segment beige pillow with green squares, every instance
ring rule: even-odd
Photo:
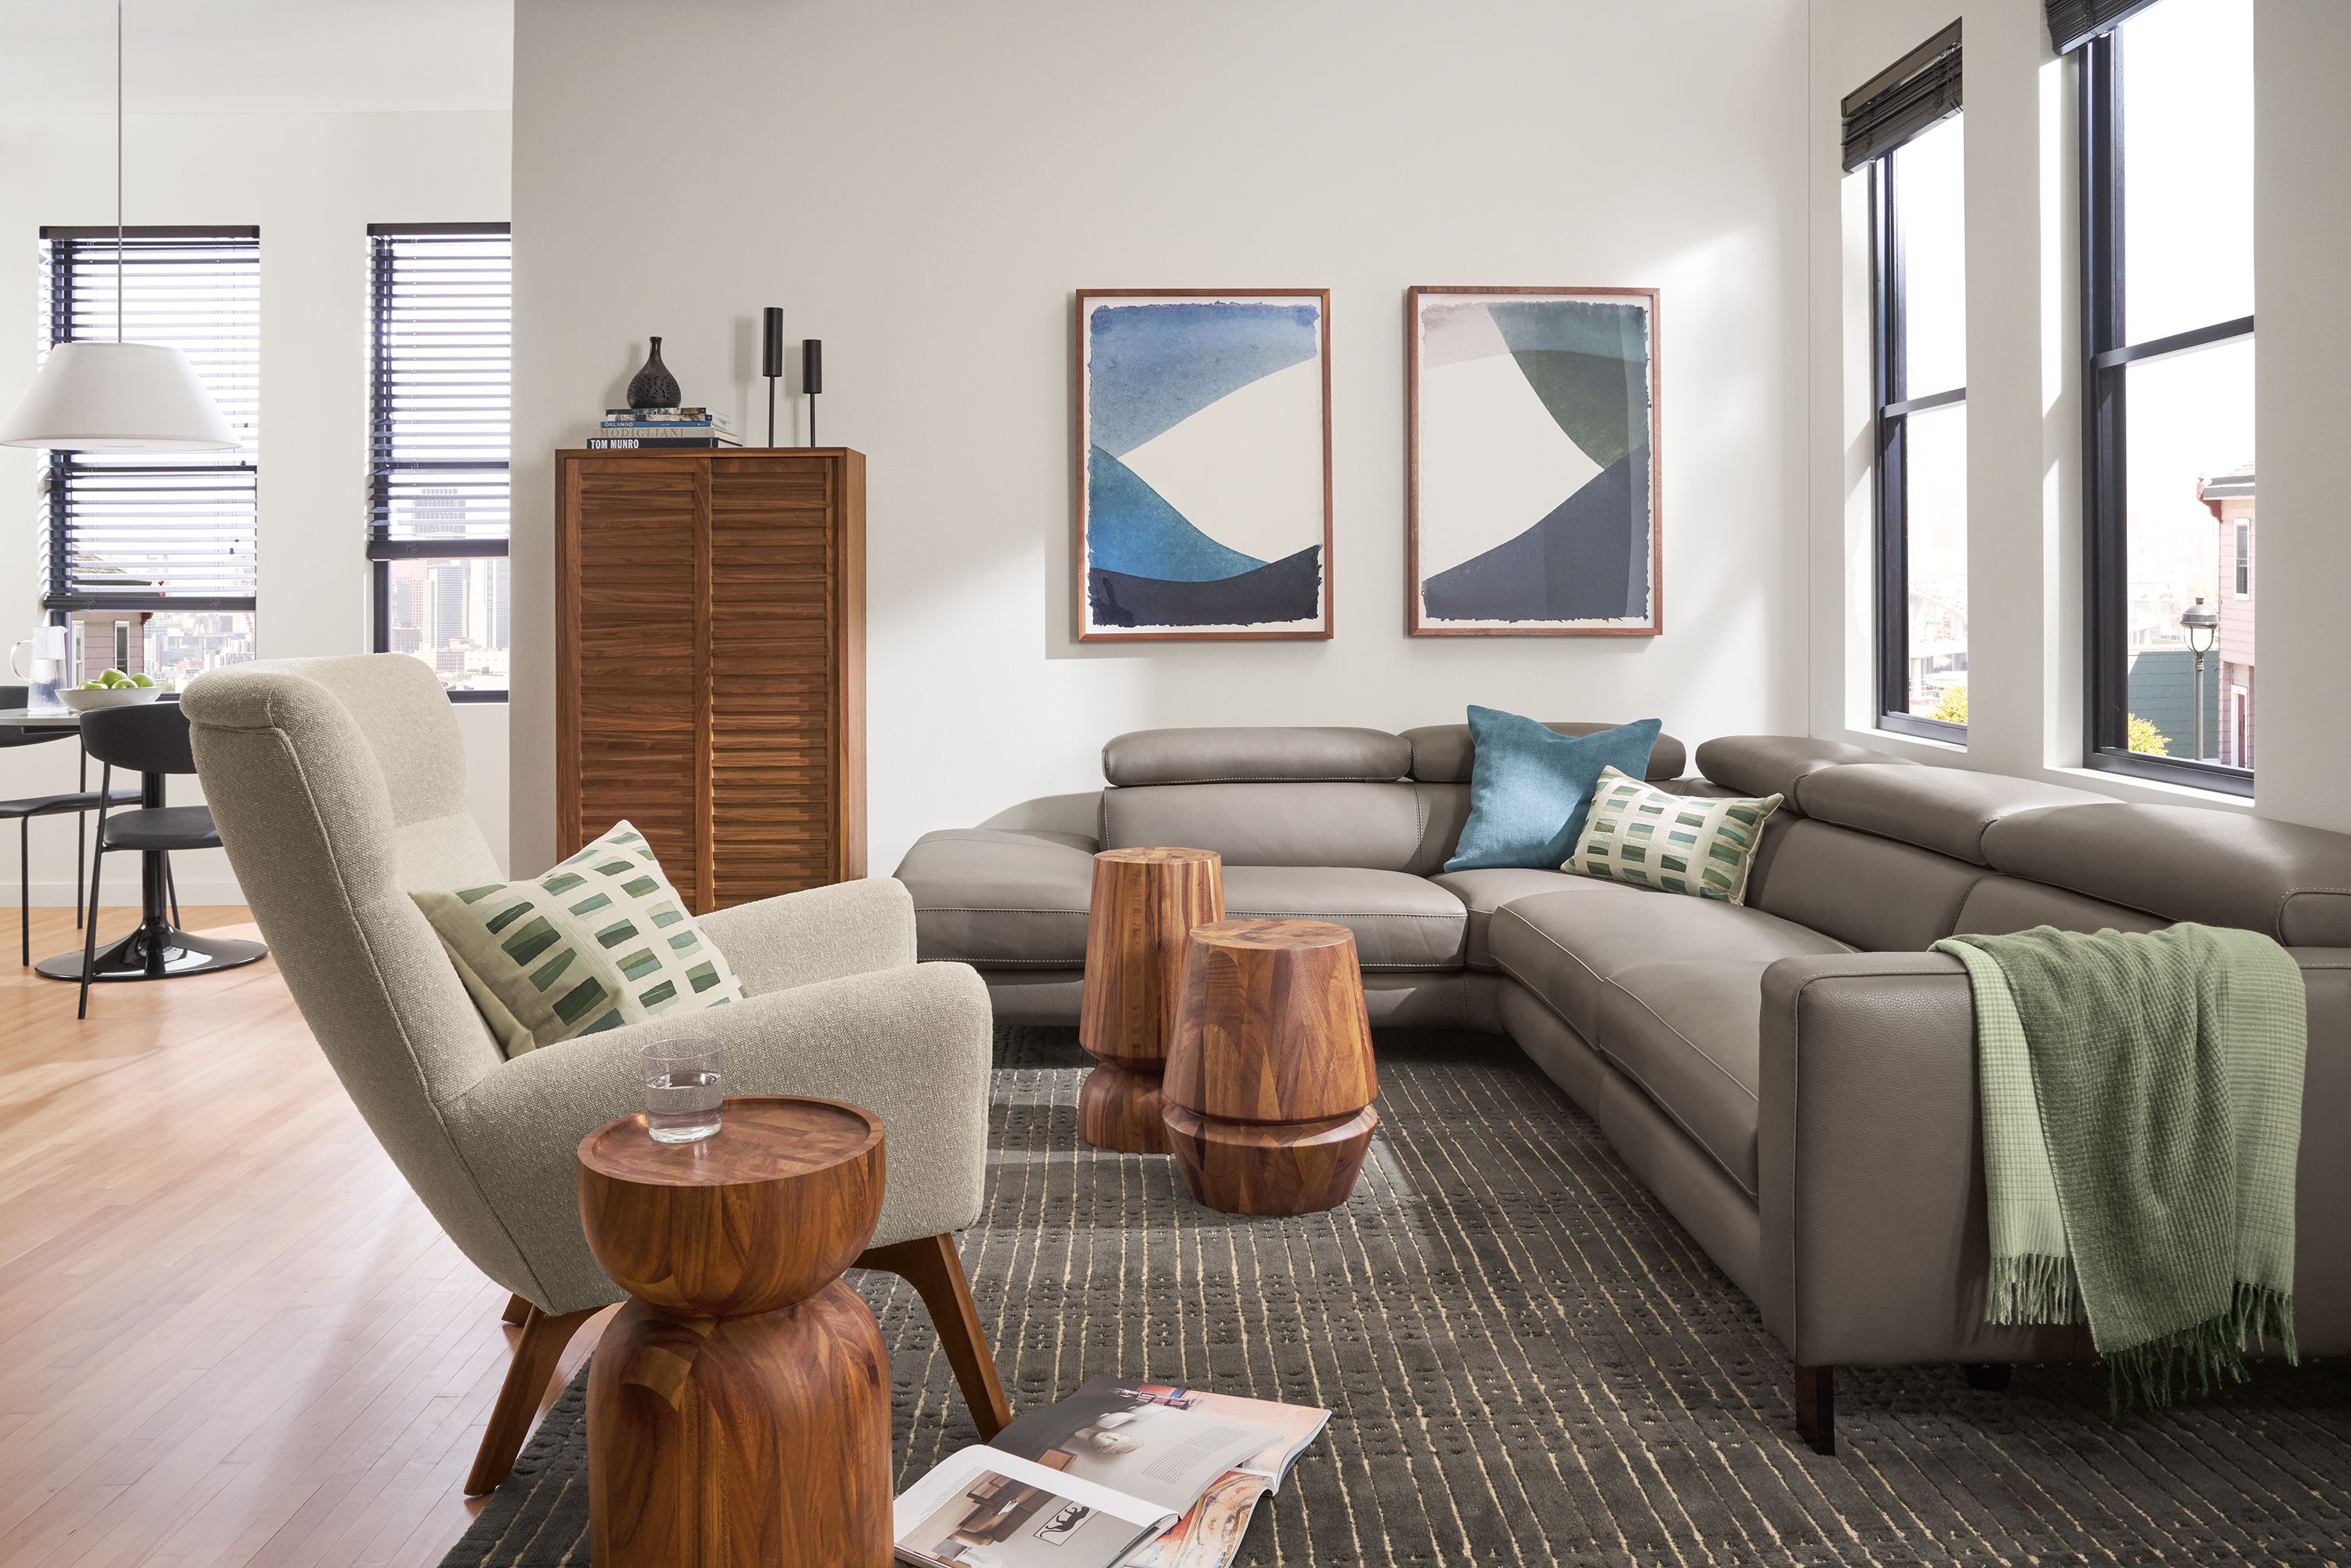
[[[720,949],[697,928],[643,836],[625,821],[538,879],[411,895],[434,927],[471,995],[510,1058],[539,1047],[651,1019],[693,1013],[748,997]]]
[[[1594,790],[1583,831],[1562,871],[1739,904],[1742,904],[1754,853],[1765,822],[1783,801],[1779,793],[1757,800],[1674,796],[1610,768],[1604,769]]]

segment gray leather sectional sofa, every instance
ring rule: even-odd
[[[1993,1327],[1981,1322],[1986,1240],[1970,993],[1959,962],[1924,950],[1943,935],[2032,927],[2145,930],[2184,919],[2262,930],[2293,949],[2307,981],[2311,1041],[2299,1169],[2296,1315],[2305,1355],[2351,1349],[2351,836],[2190,807],[2151,806],[1999,775],[1920,766],[1852,746],[1802,737],[1733,737],[1704,743],[1680,793],[1784,796],[1761,843],[1744,908],[1541,870],[1442,871],[1468,814],[1471,749],[1465,725],[1391,733],[1356,728],[1215,728],[1130,733],[1104,747],[1105,789],[1005,812],[992,826],[927,834],[896,872],[916,900],[921,958],[969,962],[987,978],[1000,1021],[1077,1021],[1092,852],[1152,843],[1210,848],[1223,854],[1228,913],[1334,919],[1355,931],[1375,1022],[1505,1032],[1597,1121],[1627,1163],[1762,1312],[1798,1365],[1798,1416],[1817,1448],[1832,1448],[1831,1368],[1952,1362],[1980,1368],[2089,1355],[2087,1330]],[[1673,781],[1686,766],[1682,743],[1661,736],[1649,776]]]

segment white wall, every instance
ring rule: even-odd
[[[2082,765],[2081,412],[2074,64],[2051,56],[2041,6],[2014,0],[1813,0],[1811,12],[1810,223],[1811,731],[1938,763],[2018,774],[2131,799],[2246,810],[2242,800],[2087,770]],[[2339,432],[2351,329],[2340,283],[2351,229],[2351,104],[2340,89],[2351,57],[2351,10],[2335,0],[2257,0],[2255,237],[2260,355],[2256,382],[2262,559],[2262,755],[2253,812],[2351,830],[2351,744],[2340,716],[2341,673],[2351,652],[2341,587],[2351,579],[2351,542],[2341,519],[2351,468]],[[1964,748],[1886,734],[1872,727],[1869,297],[1865,186],[1839,169],[1839,99],[1958,17],[1964,26],[1970,615],[1970,731]]]
[[[2351,617],[2345,612],[2351,575],[2351,445],[2344,432],[2351,389],[2351,300],[2345,288],[2351,242],[2351,11],[2340,0],[2257,0],[2255,38],[2257,171],[2254,197],[2259,359],[2256,374],[2261,565],[2261,738],[2258,805],[2263,814],[2337,829],[2351,829],[2351,722],[2346,722],[2345,674],[2351,665]]]
[[[132,224],[258,224],[262,237],[262,474],[259,506],[257,652],[263,659],[366,652],[369,573],[363,556],[366,446],[367,224],[386,222],[500,220],[507,215],[508,117],[502,112],[131,115],[126,124],[127,216]],[[0,406],[13,407],[34,371],[43,315],[37,242],[40,225],[112,223],[114,140],[110,115],[0,115]],[[0,449],[0,638],[14,643],[39,620],[37,452]],[[486,705],[458,708],[467,744],[472,800],[494,847],[503,855],[507,814],[505,709]],[[72,787],[72,747],[0,752],[0,796]],[[36,899],[51,904],[72,902],[73,839],[64,821],[34,824]],[[180,857],[176,868],[183,902],[237,902],[225,859],[216,852]],[[174,801],[198,799],[193,779],[173,785]],[[112,876],[118,894],[135,886],[129,870]]]
[[[1687,739],[1804,724],[1804,13],[1801,0],[1430,5],[1215,0],[1176,7],[1053,2],[709,4],[655,29],[636,0],[519,0],[515,117],[517,348],[513,853],[519,872],[552,859],[551,449],[578,443],[660,332],[688,400],[731,409],[756,431],[758,309],[784,306],[789,335],[826,340],[821,435],[870,454],[872,864],[885,873],[919,832],[977,821],[1024,797],[1099,785],[1098,747],[1117,731],[1159,725],[1350,723],[1397,727],[1457,718],[1471,701],[1554,717],[1659,717]],[[1332,290],[1336,639],[1327,643],[1079,646],[1071,640],[1072,289],[1113,286],[1328,287]],[[1406,639],[1404,635],[1404,289],[1414,283],[1661,287],[1666,634],[1657,639]]]

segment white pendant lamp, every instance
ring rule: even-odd
[[[111,342],[83,340],[55,344],[20,404],[0,431],[0,445],[89,450],[233,450],[241,443],[184,354],[175,347],[122,341],[123,299],[122,229],[122,19],[120,0],[117,0],[117,210],[118,225],[117,339]]]

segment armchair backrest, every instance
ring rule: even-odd
[[[207,673],[191,684],[183,698],[202,787],[243,893],[311,1030],[364,1118],[421,1198],[465,1250],[495,1277],[519,1272],[519,1260],[453,1145],[437,1109],[503,1063],[503,1056],[433,929],[408,893],[505,880],[465,801],[465,754],[452,707],[430,668],[403,654],[263,662]]]

